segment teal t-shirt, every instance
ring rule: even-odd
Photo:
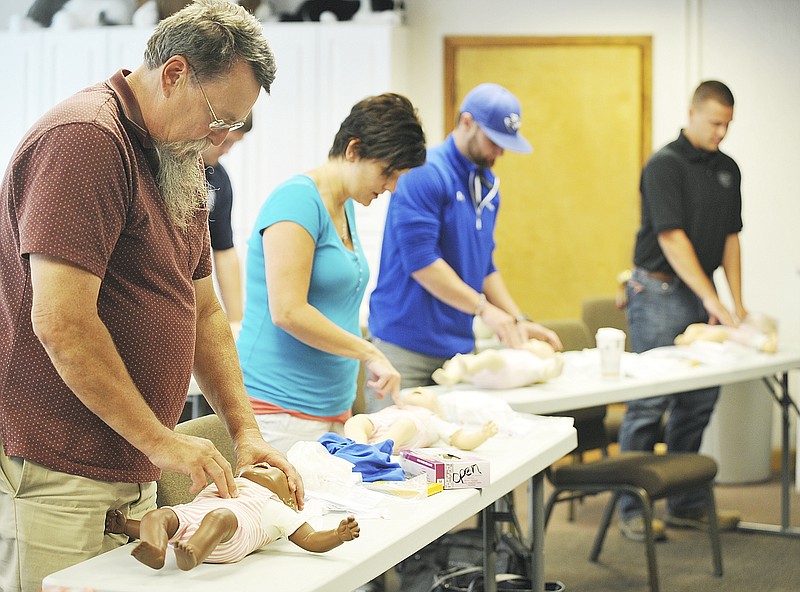
[[[249,241],[246,263],[246,301],[243,321],[237,344],[245,385],[249,395],[289,410],[296,410],[309,415],[325,417],[340,415],[350,409],[355,397],[359,361],[330,354],[308,346],[273,324],[270,314],[262,236],[264,230],[277,222],[290,221],[301,225],[314,239],[315,249],[307,301],[334,323],[352,334],[360,336],[359,310],[369,277],[369,271],[356,230],[354,203],[349,199],[344,206],[355,251],[346,248],[333,224],[315,184],[309,177],[298,175],[277,187],[262,206]]]

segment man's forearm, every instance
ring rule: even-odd
[[[413,273],[412,277],[427,291],[439,300],[452,307],[468,314],[474,314],[481,300],[479,292],[467,285],[443,259],[439,259],[430,265]]]
[[[157,418],[132,380],[107,329],[98,318],[97,323],[73,324],[71,335],[62,335],[53,341],[42,334],[41,339],[55,368],[65,383],[82,403],[120,436],[148,457],[170,437],[171,433]]]
[[[693,246],[683,230],[674,230],[660,233],[658,239],[660,245],[669,263],[684,283],[698,296],[709,315],[711,323],[717,322],[729,326],[735,326],[735,319],[720,300],[712,280],[705,273],[701,266]]]
[[[241,322],[243,314],[240,265],[238,255],[234,248],[213,251],[215,273],[225,311],[230,322],[237,323]]]
[[[740,242],[737,234],[732,234],[727,237],[722,264],[734,304],[737,310],[737,314],[744,309],[742,294],[741,267],[741,255]]]
[[[233,438],[244,429],[258,429],[244,387],[238,356],[228,320],[222,308],[217,305],[215,309],[204,311],[198,310],[197,337],[194,364],[194,375],[202,393],[216,413],[226,425]]]
[[[659,234],[658,241],[661,248],[670,265],[683,282],[702,300],[711,297],[716,297],[716,292],[712,282],[702,269],[694,248],[683,230],[673,230]]]
[[[521,311],[513,298],[504,281],[499,271],[498,270],[486,277],[483,288],[489,302],[516,318],[520,316]]]
[[[148,456],[170,436],[170,431],[157,419],[133,381],[110,333],[97,314],[96,304],[100,285],[99,278],[62,261],[38,255],[31,255],[31,269],[34,297],[31,315],[32,326],[60,377],[82,403],[125,440]]]

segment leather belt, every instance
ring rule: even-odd
[[[671,273],[666,272],[654,271],[650,271],[640,268],[636,268],[645,275],[649,277],[657,280],[663,282],[671,282],[676,279],[676,275]]]

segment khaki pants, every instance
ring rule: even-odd
[[[99,481],[58,472],[20,458],[6,456],[0,442],[0,592],[39,592],[45,576],[127,543],[127,537],[123,535],[104,535],[105,516],[107,511],[117,508],[132,518],[138,519],[155,506],[156,492],[155,483],[136,484]]]
[[[262,435],[269,444],[285,455],[295,443],[303,441],[315,441],[325,433],[330,432],[343,435],[343,422],[324,422],[294,417],[286,413],[262,414],[255,416]]]

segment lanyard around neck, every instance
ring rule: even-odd
[[[495,177],[491,185],[488,179],[482,174],[480,169],[476,169],[470,172],[469,186],[472,199],[476,214],[476,229],[481,231],[482,225],[481,216],[484,208],[492,201],[499,191],[499,178]],[[485,196],[483,194],[483,188],[489,189]]]

